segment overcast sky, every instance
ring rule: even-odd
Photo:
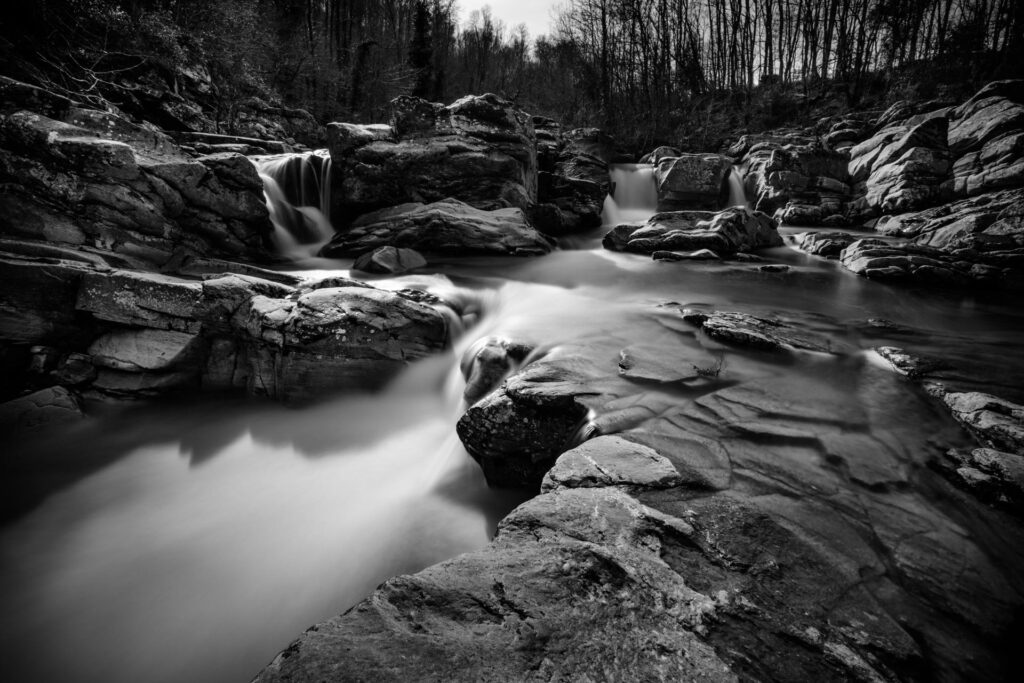
[[[495,20],[501,19],[509,30],[520,23],[524,23],[529,31],[531,38],[550,33],[551,11],[557,3],[550,0],[460,0],[458,5],[462,8],[461,19],[465,21],[472,10],[479,10],[486,5],[491,6],[492,16]]]

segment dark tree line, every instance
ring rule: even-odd
[[[445,102],[470,93],[497,92],[535,113],[550,115],[570,125],[601,125],[637,147],[684,137],[687,128],[708,127],[722,116],[723,97],[747,116],[759,106],[777,118],[788,111],[775,104],[827,90],[842,93],[851,106],[880,81],[892,83],[908,73],[919,82],[953,80],[977,82],[991,77],[1020,75],[1024,5],[1020,0],[565,0],[550,34],[532,39],[523,27],[509,29],[485,7],[460,24],[454,0],[38,0],[3,4],[1,53],[23,71],[87,95],[109,91],[125,73],[146,70],[160,74],[168,88],[202,88],[220,117],[229,117],[233,103],[244,97],[280,98],[286,105],[307,108],[322,120],[381,121],[392,98],[405,93]]]

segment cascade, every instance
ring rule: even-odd
[[[609,172],[613,192],[606,197],[602,213],[602,221],[604,225],[615,225],[621,223],[630,223],[643,222],[657,211],[658,197],[653,165],[648,164],[615,164],[610,167]]]
[[[308,256],[333,236],[334,232],[330,219],[331,160],[327,150],[316,150],[311,152],[285,154],[252,158],[263,181],[267,205],[274,228],[274,239],[280,252],[287,255]]]
[[[727,207],[743,207],[750,208],[746,195],[742,174],[739,167],[735,165],[731,168],[728,180],[729,188],[728,202]]]

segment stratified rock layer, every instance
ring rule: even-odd
[[[602,242],[607,249],[637,253],[650,254],[661,251],[692,251],[707,249],[719,255],[726,255],[783,245],[782,239],[777,232],[775,222],[765,214],[735,207],[717,213],[698,211],[677,211],[654,214],[643,226],[627,224],[617,226],[607,233]]]

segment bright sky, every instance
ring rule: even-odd
[[[550,0],[460,0],[458,4],[461,8],[461,20],[465,22],[472,10],[479,10],[486,5],[490,6],[493,20],[502,20],[509,31],[520,23],[526,24],[531,38],[550,33],[551,13],[557,3]]]

